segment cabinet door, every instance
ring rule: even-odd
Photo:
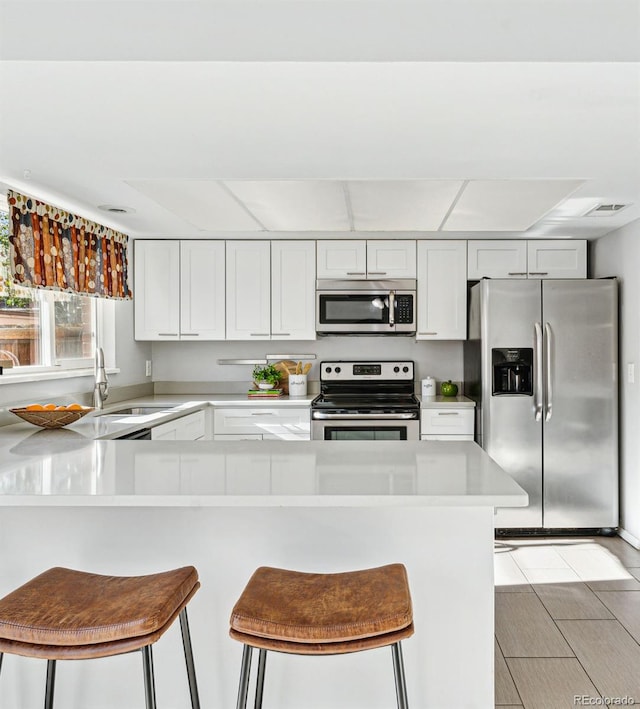
[[[468,280],[479,280],[485,277],[492,278],[527,278],[527,242],[512,240],[477,240],[468,242]]]
[[[366,240],[324,240],[317,242],[317,278],[344,279],[366,279]]]
[[[581,278],[587,278],[587,240],[549,240],[533,241],[528,242],[528,274],[530,278],[560,279]]]
[[[176,440],[199,440],[204,438],[205,432],[205,417],[203,411],[199,411],[180,418],[174,422],[176,426]]]
[[[225,340],[225,241],[198,241],[180,241],[180,339],[215,340]]]
[[[466,339],[467,284],[466,279],[466,241],[439,240],[435,241],[418,241],[417,319],[417,340],[447,340]]]
[[[367,242],[367,278],[399,279],[403,278],[416,279],[416,240],[376,240]]]
[[[270,241],[228,241],[226,245],[226,340],[269,340],[271,335],[270,272],[271,268],[270,257]]]
[[[177,440],[177,421],[170,421],[151,428],[151,441],[162,440]]]
[[[271,307],[272,339],[316,340],[315,325],[315,282],[316,264],[315,241],[271,241],[271,261],[272,265],[271,282]]]
[[[179,284],[180,272],[179,268],[180,246],[178,241],[168,240],[135,240],[134,245],[134,308],[135,324],[134,331],[136,340],[179,340],[180,297]]]

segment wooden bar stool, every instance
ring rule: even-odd
[[[141,650],[143,661],[146,709],[156,708],[152,647],[179,615],[191,698],[192,709],[200,709],[186,607],[200,585],[196,568],[189,566],[161,573],[134,577],[105,576],[62,568],[49,569],[0,600],[0,668],[3,653],[47,659],[45,709],[53,708],[56,661],[106,657]]]
[[[409,709],[400,641],[413,635],[412,605],[405,567],[398,563],[377,568],[337,574],[304,573],[262,566],[256,570],[233,609],[230,622],[230,636],[244,644],[237,709],[246,709],[252,651],[254,647],[259,649],[255,709],[262,707],[267,650],[306,655],[344,654],[387,646],[392,646],[392,653],[398,709]]]

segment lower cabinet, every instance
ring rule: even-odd
[[[310,407],[267,407],[261,406],[253,408],[246,407],[230,408],[214,408],[214,440],[310,440]]]
[[[447,406],[440,408],[422,408],[421,413],[421,440],[474,441],[474,409],[470,407],[459,407]]]
[[[151,429],[151,440],[200,440],[205,438],[205,411],[198,411],[156,426]]]

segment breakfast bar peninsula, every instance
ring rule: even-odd
[[[261,564],[302,571],[337,572],[402,562],[408,571],[414,609],[415,635],[403,644],[410,707],[414,709],[486,709],[493,706],[493,508],[528,504],[527,494],[473,442],[293,442],[271,441],[213,442],[98,441],[38,435],[35,447],[22,441],[3,451],[0,467],[0,596],[49,567],[61,566],[104,574],[137,575],[193,564],[199,571],[202,587],[189,605],[191,630],[202,707],[235,707],[241,647],[227,636],[230,610],[254,570]],[[269,658],[264,705],[284,709],[381,709],[395,706],[392,661],[388,648],[346,656],[315,658],[274,654]],[[143,706],[141,659],[132,655],[80,663],[59,663],[56,702],[69,709]],[[0,707],[40,706],[43,696],[45,663],[7,655],[0,679]],[[163,708],[178,709],[189,703],[178,627],[170,629],[166,640],[155,647],[156,681]]]

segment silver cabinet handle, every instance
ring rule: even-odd
[[[178,333],[158,333],[158,336],[178,336]]]
[[[270,333],[250,333],[250,336],[270,336]]]
[[[527,272],[508,272],[508,275],[511,276],[526,276],[527,274]]]
[[[290,333],[272,333],[272,336],[290,336]]]
[[[534,276],[544,276],[548,275],[548,272],[529,272],[529,274],[527,275]]]
[[[369,271],[368,270],[368,275],[387,275],[387,272]]]
[[[419,335],[436,335],[439,333],[437,332],[418,332]]]
[[[546,389],[546,406],[545,421],[549,421],[552,417],[552,392],[552,381],[553,377],[552,362],[552,331],[548,321],[545,325],[545,338],[546,355],[545,359],[546,367],[545,377]]]
[[[347,272],[346,276],[347,275],[366,275],[365,272]]]
[[[250,416],[270,416],[274,415],[273,412],[251,412]]]
[[[459,412],[438,412],[437,416],[458,416],[459,414]]]
[[[192,337],[200,336],[199,335],[199,333],[181,333],[181,336]]]
[[[537,322],[534,325],[534,336],[535,340],[534,357],[534,411],[535,421],[540,421],[542,416],[543,380],[543,375],[542,371],[543,365],[543,339],[541,323]]]

